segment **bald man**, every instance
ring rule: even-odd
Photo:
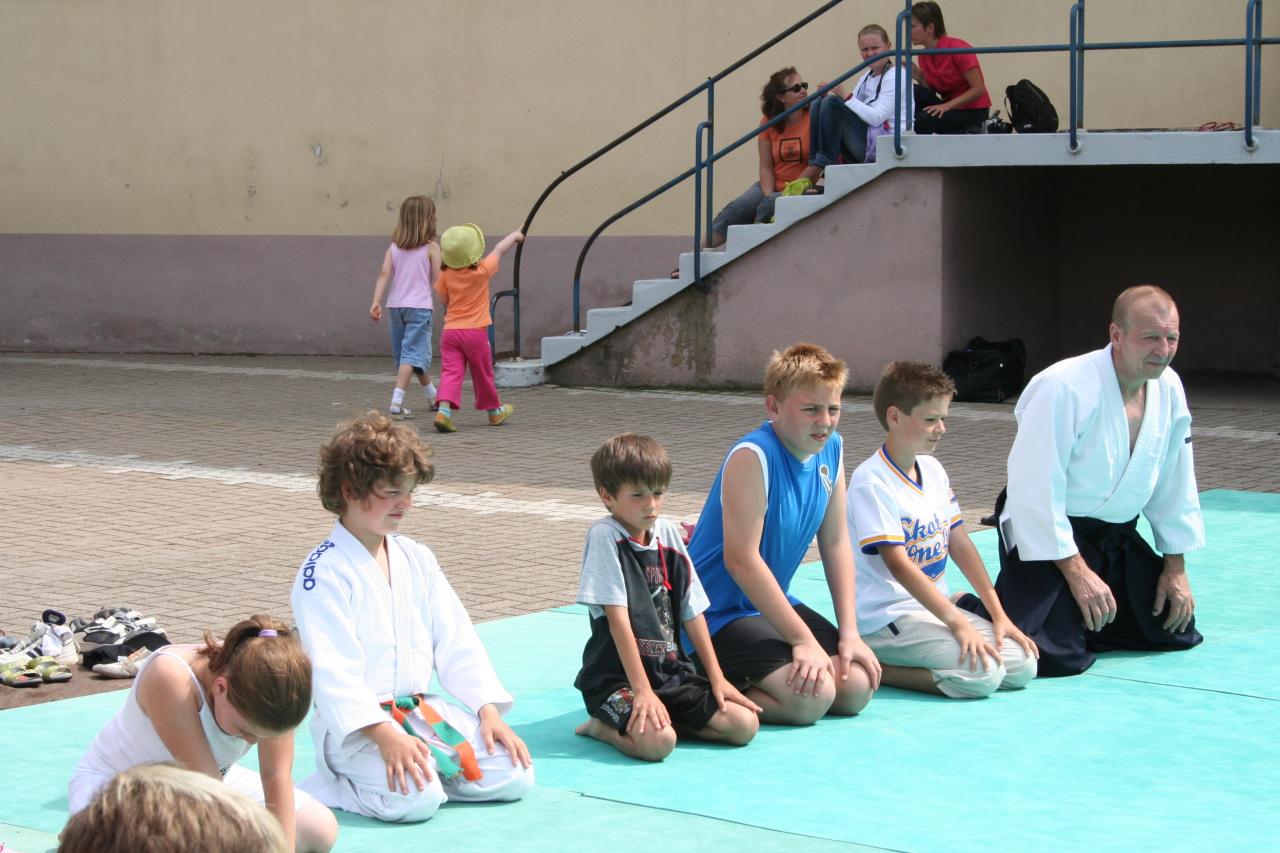
[[[1014,409],[1019,428],[1008,460],[1008,486],[998,501],[1001,570],[995,586],[1008,615],[1040,647],[1040,676],[1077,675],[1092,666],[1097,652],[1119,649],[1174,650],[1191,648],[1204,640],[1194,625],[1194,603],[1182,555],[1204,547],[1204,531],[1194,473],[1189,412],[1180,378],[1169,367],[1179,344],[1179,315],[1173,299],[1159,287],[1145,284],[1122,291],[1114,305],[1108,347],[1056,363],[1032,379]],[[1139,513],[1150,522],[1161,557],[1135,531]],[[977,597],[965,596],[960,606],[986,616]]]

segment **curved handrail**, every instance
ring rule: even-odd
[[[843,2],[843,0],[829,0],[825,4],[748,53],[624,133],[564,171],[546,187],[529,211],[520,231],[527,236],[533,221],[544,202],[559,185],[576,173],[703,92],[712,88],[714,84]],[[523,242],[516,246],[513,267],[512,298],[518,307],[522,253],[524,246]],[[517,353],[520,348],[520,329],[516,326],[514,343]],[[709,114],[708,120],[709,126],[713,119]]]

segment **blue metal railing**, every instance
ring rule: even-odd
[[[1247,0],[1245,38],[1196,39],[1087,43],[1084,36],[1085,0],[1077,0],[1070,8],[1068,43],[914,50],[910,39],[912,0],[904,0],[904,9],[895,18],[897,48],[868,58],[812,93],[797,104],[718,150],[714,150],[714,83],[838,4],[838,0],[827,4],[593,154],[559,176],[541,195],[525,220],[525,234],[546,197],[565,179],[705,90],[708,97],[708,118],[696,126],[694,165],[604,220],[588,237],[579,253],[574,272],[572,308],[574,333],[581,332],[581,281],[584,262],[597,237],[610,225],[688,179],[694,176],[694,284],[704,291],[708,288],[701,277],[701,240],[703,229],[710,234],[714,209],[713,180],[715,162],[782,122],[880,59],[891,56],[895,59],[895,84],[904,104],[899,113],[906,121],[894,121],[893,150],[898,157],[906,156],[902,143],[903,124],[910,130],[913,124],[912,88],[902,75],[909,74],[913,55],[1038,53],[1067,52],[1069,61],[1069,105],[1068,150],[1080,151],[1078,131],[1084,124],[1084,54],[1091,50],[1123,50],[1192,47],[1246,47],[1244,145],[1251,152],[1256,146],[1252,128],[1260,120],[1261,46],[1280,44],[1280,37],[1262,37],[1262,0]],[[516,251],[515,290],[495,294],[495,300],[512,293],[515,297],[517,325],[515,336],[517,354],[519,350],[519,268],[522,245]]]

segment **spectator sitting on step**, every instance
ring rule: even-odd
[[[825,168],[841,159],[847,163],[872,162],[876,157],[876,137],[893,131],[898,100],[891,58],[886,56],[872,64],[859,79],[851,95],[841,84],[811,107],[809,165],[799,178],[811,182],[798,188],[804,189],[816,182]],[[870,24],[859,31],[858,44],[863,61],[891,49],[891,43],[886,30],[878,24]]]
[[[914,130],[920,134],[958,134],[978,132],[986,119],[991,103],[977,56],[971,53],[921,55],[914,73],[917,83],[924,82],[914,87]],[[912,43],[928,49],[941,49],[973,47],[966,41],[947,35],[942,13],[938,2],[915,2],[912,7]]]
[[[713,222],[711,232],[704,240],[704,247],[718,247],[726,241],[728,226],[772,221],[775,200],[787,184],[800,176],[809,160],[810,132],[810,116],[808,107],[794,112],[783,121],[758,135],[759,180],[722,209]],[[759,124],[765,124],[806,98],[809,83],[803,81],[794,66],[776,71],[764,86],[760,98],[763,116]]]

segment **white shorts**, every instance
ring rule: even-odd
[[[896,617],[888,626],[862,637],[883,665],[929,669],[940,691],[951,698],[983,698],[998,689],[1021,689],[1036,676],[1036,659],[1010,638],[1006,637],[1000,650],[1001,663],[985,671],[979,663],[977,671],[970,671],[968,659],[963,666],[959,662],[960,646],[950,629],[929,611],[923,609]],[[960,611],[989,643],[994,644],[993,624],[977,614]]]

